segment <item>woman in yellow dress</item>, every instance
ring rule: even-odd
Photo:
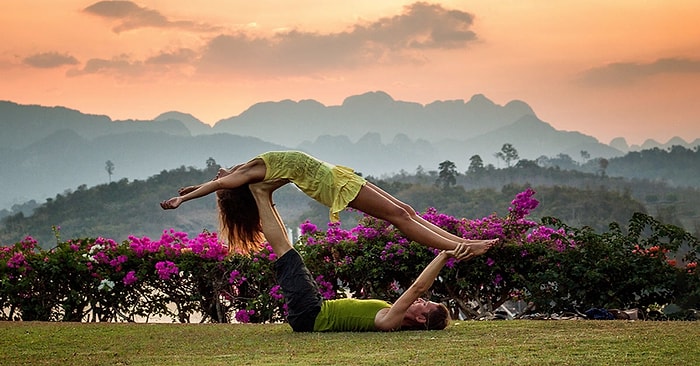
[[[429,247],[442,250],[454,250],[458,243],[470,243],[495,242],[495,240],[467,240],[447,232],[422,218],[409,206],[358,175],[350,168],[325,162],[299,151],[274,151],[261,154],[246,162],[229,169],[221,169],[214,180],[181,189],[178,195],[160,203],[162,209],[174,209],[184,202],[216,192],[222,238],[226,238],[231,248],[246,253],[257,250],[262,242],[262,229],[257,204],[247,185],[265,181],[281,181],[294,184],[307,195],[330,208],[330,221],[339,221],[339,212],[349,206],[376,218],[388,221],[404,234],[408,239]]]

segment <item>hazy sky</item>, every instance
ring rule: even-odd
[[[614,137],[624,136],[630,144],[639,144],[649,137],[664,142],[675,135],[690,141],[700,136],[700,0],[500,0],[419,2],[392,0],[202,0],[81,1],[77,0],[3,0],[0,16],[0,99],[25,104],[58,105],[117,119],[151,119],[166,111],[186,112],[209,124],[239,114],[256,102],[313,99],[327,105],[339,105],[346,96],[382,89],[396,99],[426,104],[436,100],[468,99],[480,93],[501,106],[514,99],[528,103],[543,120],[562,130],[578,130],[607,143]]]

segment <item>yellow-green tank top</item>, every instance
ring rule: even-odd
[[[378,312],[384,308],[388,308],[392,305],[382,300],[368,299],[367,300],[347,298],[348,299],[328,300],[324,301],[314,324],[314,331],[319,332],[329,331],[333,332],[356,331],[354,332],[376,331],[375,324],[375,318]]]

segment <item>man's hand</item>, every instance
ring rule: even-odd
[[[460,261],[470,259],[473,255],[470,250],[470,246],[465,243],[458,243],[455,249],[451,250],[447,250],[443,251],[447,256],[452,257]]]
[[[498,242],[498,239],[490,239],[486,240],[469,240],[457,244],[455,249],[447,251],[443,251],[443,253],[460,261],[470,260],[484,254]]]

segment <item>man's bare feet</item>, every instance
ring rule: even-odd
[[[227,176],[231,174],[237,170],[242,166],[245,164],[239,164],[237,165],[232,167],[228,169],[222,167],[218,169],[217,173],[213,180],[214,180]]]
[[[213,181],[229,175],[240,168],[244,164],[239,164],[229,169],[219,168],[217,174],[212,180]],[[197,185],[195,186],[191,186],[180,188],[177,193],[181,196],[189,193],[199,188],[202,185]]]
[[[189,193],[197,189],[199,187],[195,186],[187,186],[189,187],[184,187],[179,189],[177,193],[181,196]]]
[[[260,182],[249,184],[249,188],[253,194],[262,194],[266,193],[271,194],[275,190],[288,183],[289,183],[289,179],[276,179],[274,180],[262,181]]]

